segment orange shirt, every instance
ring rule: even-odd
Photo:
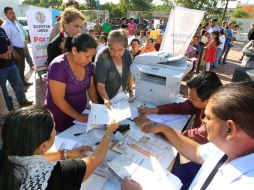
[[[150,47],[144,46],[142,47],[141,48],[141,54],[149,52],[153,52],[157,50],[153,47]]]

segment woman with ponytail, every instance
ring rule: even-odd
[[[54,38],[49,43],[47,49],[48,58],[47,61],[49,65],[53,59],[58,56],[62,54],[67,52],[66,45],[66,44],[71,42],[72,37],[80,33],[81,33],[81,29],[83,25],[84,19],[85,21],[84,17],[80,11],[74,8],[66,8],[61,18],[61,26],[60,33]]]
[[[95,55],[97,44],[93,37],[87,34],[80,34],[72,38],[72,42],[66,45],[67,53],[61,55],[57,57],[53,60],[49,66],[48,71],[47,84],[46,99],[44,103],[45,107],[49,109],[54,116],[57,131],[61,132],[66,129],[73,125],[73,120],[77,120],[83,122],[87,122],[88,116],[85,114],[81,114],[86,107],[87,101],[87,91],[92,102],[97,103],[97,95],[93,75],[94,75],[92,66],[91,64],[93,56]]]

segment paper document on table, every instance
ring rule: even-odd
[[[77,141],[69,139],[63,138],[56,136],[55,139],[54,146],[55,146],[57,150],[64,149],[71,150],[77,147],[82,146],[82,143],[80,143]]]
[[[130,117],[131,115],[130,107],[128,102],[122,101],[124,102],[120,102],[113,104],[113,109],[108,109],[105,105],[99,104],[92,104],[91,109],[88,120],[87,128],[86,132],[87,132],[94,127],[92,126],[102,125],[107,124],[113,120],[116,120],[116,122],[119,122],[125,119]]]
[[[182,129],[185,125],[190,117],[189,115],[185,115],[171,114],[146,114],[146,117],[155,122],[167,125],[168,126],[173,127],[180,131],[182,130]],[[178,125],[179,123],[180,125],[180,126]]]
[[[107,179],[106,177],[95,174],[92,174],[86,181],[82,183],[80,190],[99,190],[103,189],[103,188],[105,184]]]
[[[109,101],[113,104],[115,104],[121,102],[125,102],[123,101],[128,102],[129,100],[129,94],[124,92],[122,92],[118,94]]]
[[[114,160],[108,163],[109,168],[115,172],[122,180],[127,176],[136,181],[142,186],[143,190],[154,189],[166,190],[167,189],[180,189],[182,185],[180,180],[175,176],[164,169],[163,168],[155,157],[147,157],[140,153],[130,148],[123,153]]]
[[[165,169],[169,166],[176,154],[176,153],[172,146],[169,142],[162,138],[155,135],[143,135],[145,134],[140,135],[139,133],[135,133],[131,131],[130,131],[125,139],[125,142],[129,144],[131,148],[132,148],[141,153],[148,156],[152,155],[158,159],[164,169]]]

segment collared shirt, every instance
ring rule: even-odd
[[[24,25],[22,25],[17,21],[15,21],[16,25],[17,26],[22,37],[22,38],[24,42],[27,35],[28,37],[28,33],[23,26]]]
[[[207,133],[204,123],[203,125],[201,120],[204,118],[204,111],[203,109],[199,109],[195,107],[194,106],[189,99],[185,101],[180,103],[174,103],[157,106],[157,107],[159,110],[159,114],[175,114],[190,115],[194,115],[194,120],[191,129],[182,132],[182,135],[186,136],[192,139],[200,144],[204,144],[208,142],[207,137]]]
[[[5,31],[6,32],[9,39],[12,45],[16,47],[23,48],[25,47],[25,43],[20,33],[17,25],[11,21],[7,19],[3,24],[2,27]]]
[[[254,185],[254,153],[252,153],[247,155],[237,158],[228,163],[223,164],[218,170],[214,177],[207,188],[207,190],[221,189],[232,190],[244,189],[247,190],[253,189]],[[189,189],[194,190],[199,190],[202,186],[209,175],[219,161],[225,153],[218,149],[215,145],[211,143],[207,143],[207,144],[201,146],[200,153],[201,156],[205,161],[198,173],[194,179]]]

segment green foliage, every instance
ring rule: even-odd
[[[152,6],[152,4],[153,0],[120,0],[120,6],[121,12],[125,15],[127,14],[127,10],[144,11],[151,10]]]
[[[84,3],[80,5],[80,10],[88,10],[89,9],[87,4],[85,3]]]
[[[241,8],[238,8],[234,10],[232,14],[232,17],[237,18],[246,18],[250,15]]]
[[[55,9],[59,9],[61,10],[62,5],[63,1],[61,0],[27,0],[23,1],[23,4],[33,5],[35,6],[46,7],[46,8],[50,7]]]
[[[122,12],[119,4],[107,3],[106,4],[100,5],[99,9],[102,10],[109,10],[109,14],[111,18],[119,18],[123,16],[124,15],[123,12]]]
[[[221,14],[221,10],[217,8],[218,2],[220,1],[216,0],[175,0],[176,4],[187,8],[196,9],[206,11],[206,16],[212,15],[217,17]]]
[[[86,3],[89,10],[97,9],[96,8],[96,1],[94,0],[86,0]]]
[[[243,24],[243,22],[238,20],[230,19],[230,22],[234,24],[234,25],[238,25],[240,30],[243,30],[242,26]]]

